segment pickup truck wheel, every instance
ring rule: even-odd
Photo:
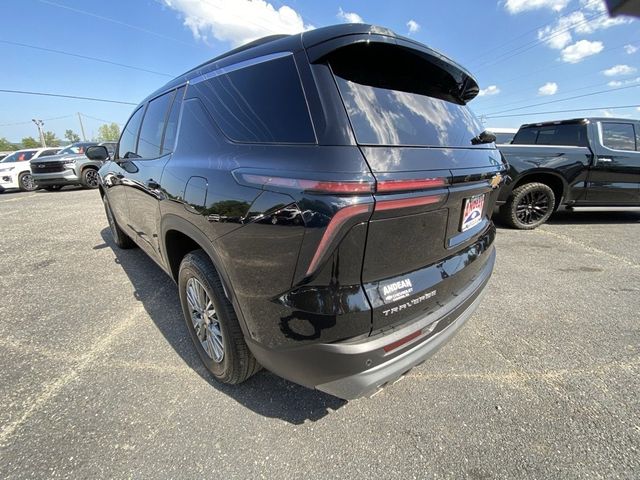
[[[230,384],[238,384],[249,378],[261,368],[247,346],[239,322],[232,305],[226,296],[217,272],[204,250],[197,250],[185,255],[180,266],[178,284],[181,303],[186,324],[199,355],[207,370],[219,381]]]
[[[92,168],[86,168],[82,173],[82,181],[83,185],[87,188],[93,189],[98,188],[99,184],[99,176],[98,171]]]
[[[114,242],[119,248],[124,249],[128,249],[133,248],[137,245],[133,241],[127,234],[122,231],[114,217],[107,199],[105,195],[103,198],[103,203],[105,210],[106,215],[108,220],[110,229]]]
[[[546,184],[536,182],[522,185],[516,188],[512,193],[508,201],[501,209],[501,215],[504,221],[514,228],[526,230],[533,229],[546,222],[553,212],[555,208],[555,196],[553,190]]]
[[[30,172],[24,172],[19,175],[18,181],[19,187],[21,191],[34,191],[38,189],[38,187],[32,176]]]

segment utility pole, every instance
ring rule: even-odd
[[[42,120],[38,119],[32,119],[32,120],[36,125],[38,129],[39,133],[40,141],[43,148],[46,148],[46,146],[44,134],[43,129],[44,123]]]
[[[86,141],[86,137],[84,128],[80,112],[77,112],[78,117],[80,125],[82,136],[83,141]]]

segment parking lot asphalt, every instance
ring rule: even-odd
[[[139,250],[118,251],[112,242],[97,191],[66,189],[60,192],[38,192],[0,195],[0,405],[0,478],[188,478],[325,478],[329,477],[414,478],[638,478],[640,465],[640,211],[559,213],[546,225],[532,232],[498,229],[498,263],[482,305],[463,330],[427,362],[371,398],[348,402],[289,383],[264,370],[241,386],[222,386],[208,377],[190,343],[173,282]]]

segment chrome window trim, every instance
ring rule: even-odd
[[[190,79],[187,83],[193,85],[197,84],[210,79],[262,63],[289,56],[293,56],[293,52],[280,52],[253,58],[235,63],[228,66],[222,67]]]

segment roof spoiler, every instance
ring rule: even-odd
[[[474,77],[464,68],[444,55],[422,44],[405,37],[400,36],[385,28],[376,26],[361,24],[352,24],[309,31],[302,33],[302,40],[311,63],[321,62],[333,52],[351,45],[364,43],[369,44],[381,44],[394,45],[407,50],[416,55],[450,75],[455,91],[450,92],[460,103],[465,104],[477,96],[479,92],[479,86]]]

